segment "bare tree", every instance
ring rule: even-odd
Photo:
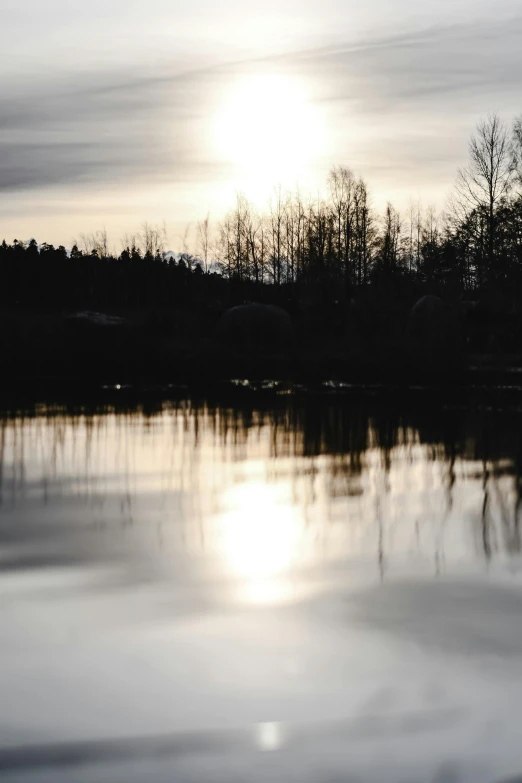
[[[121,250],[129,252],[134,248],[138,248],[140,244],[139,235],[134,233],[130,234],[126,232],[122,237],[120,242],[121,246]]]
[[[159,226],[151,225],[146,221],[142,224],[141,231],[137,236],[139,240],[143,257],[152,258],[159,256],[163,253],[166,243],[166,229],[165,225]]]
[[[246,198],[243,197],[241,204],[242,211],[241,216],[241,226],[243,237],[244,268],[247,275],[257,283],[263,282],[265,255],[265,246],[266,246],[263,220],[256,212]]]
[[[207,273],[209,268],[210,237],[210,218],[208,213],[204,220],[197,223],[197,228],[198,252],[200,253],[204,268],[205,273]]]
[[[183,255],[188,257],[190,255],[189,246],[189,238],[191,223],[189,222],[186,226],[183,234],[177,236],[181,241],[182,251]]]
[[[381,258],[384,270],[391,272],[395,272],[398,266],[400,251],[400,242],[402,223],[400,216],[391,203],[388,202],[384,218],[384,232],[382,237]]]
[[[354,236],[353,226],[354,218],[353,200],[356,184],[352,172],[344,167],[335,167],[330,170],[328,183],[333,215],[337,263],[342,271],[345,284],[351,283],[353,277],[352,260]]]
[[[513,165],[516,181],[520,191],[522,191],[522,115],[515,119],[513,130]]]
[[[272,264],[272,278],[274,283],[280,285],[282,278],[282,269],[284,257],[283,249],[284,247],[284,222],[287,205],[287,201],[283,196],[282,189],[280,185],[274,189],[273,199],[272,197],[269,202],[269,214],[268,218],[270,231],[270,253]]]
[[[410,238],[408,252],[409,270],[412,271],[413,267],[414,250],[415,244],[413,240],[415,233],[415,219],[418,209],[418,201],[416,205],[412,198],[410,200],[410,209],[409,213],[410,217]]]
[[[299,191],[297,191],[294,197],[292,207],[292,213],[294,222],[293,243],[294,241],[292,267],[294,275],[294,282],[298,279],[299,275],[303,272],[306,266],[307,248],[307,228],[306,209],[304,205]]]
[[[354,190],[354,212],[355,216],[354,225],[355,247],[355,263],[357,274],[356,278],[358,285],[366,283],[368,278],[369,266],[371,262],[372,250],[375,240],[375,229],[368,188],[365,181],[359,177]]]
[[[82,250],[85,255],[96,255],[102,258],[109,257],[110,253],[107,230],[105,228],[88,234],[81,234],[79,241],[74,240],[73,244],[77,245]]]
[[[429,205],[426,214],[426,218],[424,228],[424,239],[431,244],[433,244],[437,241],[439,230],[439,216],[434,205]]]
[[[462,206],[467,206],[486,214],[488,237],[488,256],[489,270],[481,269],[479,275],[481,284],[485,281],[486,273],[492,270],[495,251],[495,212],[501,201],[509,192],[513,179],[513,149],[507,129],[496,114],[489,116],[479,124],[469,143],[469,161],[467,167],[458,170],[456,189]]]
[[[230,213],[228,213],[219,225],[218,254],[221,260],[220,265],[223,273],[231,280],[234,269],[234,255],[233,251],[234,247],[234,222]]]

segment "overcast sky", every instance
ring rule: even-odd
[[[175,0],[81,0],[1,0],[2,45],[0,56],[0,236],[69,244],[74,236],[106,226],[115,247],[123,233],[138,229],[141,221],[166,222],[173,248],[185,227],[208,214],[216,221],[240,189],[261,202],[269,193],[268,176],[274,177],[280,161],[281,182],[316,194],[332,164],[346,164],[368,180],[377,207],[389,199],[405,209],[410,198],[443,206],[457,167],[465,160],[468,137],[479,118],[496,110],[508,122],[522,111],[522,10],[519,0],[439,0],[431,6],[421,0],[198,0],[185,4]],[[290,168],[282,164],[295,151]],[[267,85],[275,90],[270,102]]]

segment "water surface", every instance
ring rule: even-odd
[[[142,780],[141,762],[156,764],[146,774],[153,780],[249,779],[254,757],[257,779],[344,780],[490,780],[520,772],[514,704],[522,694],[522,596],[520,586],[521,413],[470,406],[451,408],[420,398],[406,404],[333,395],[290,397],[248,395],[219,402],[186,399],[146,405],[40,406],[21,412],[5,411],[0,421],[0,692],[0,746],[6,775],[71,780],[72,769],[51,768],[65,743],[85,743],[78,780],[90,780],[103,761],[115,780]],[[160,736],[182,749],[199,748],[159,763],[154,744]],[[127,757],[138,741],[140,763]]]

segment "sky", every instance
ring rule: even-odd
[[[185,232],[195,252],[195,224],[209,215],[214,225],[234,203],[236,192],[243,192],[262,208],[277,184],[314,197],[322,193],[329,168],[343,164],[367,180],[377,210],[389,200],[406,212],[412,199],[443,208],[458,166],[466,162],[468,138],[479,119],[495,111],[508,123],[522,112],[522,10],[519,0],[440,0],[432,4],[415,0],[196,0],[186,4],[176,0],[81,0],[1,0],[2,46],[0,53],[0,237],[37,240],[68,245],[81,234],[106,228],[116,250],[123,235],[138,231],[143,222],[166,225],[171,249],[179,249]]]

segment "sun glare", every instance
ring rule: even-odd
[[[274,489],[263,484],[252,482],[233,487],[227,494],[225,501],[227,509],[220,518],[218,527],[221,550],[229,571],[240,580],[240,587],[243,599],[256,603],[272,603],[284,600],[288,597],[289,585],[289,570],[297,554],[299,532],[300,528],[294,508],[288,503],[283,502]]]
[[[311,100],[304,82],[288,75],[273,73],[249,75],[237,80],[229,89],[222,101],[215,122],[215,137],[220,157],[236,167],[241,186],[251,197],[264,196],[277,183],[293,186],[313,163],[322,150],[322,130],[319,115]]]

